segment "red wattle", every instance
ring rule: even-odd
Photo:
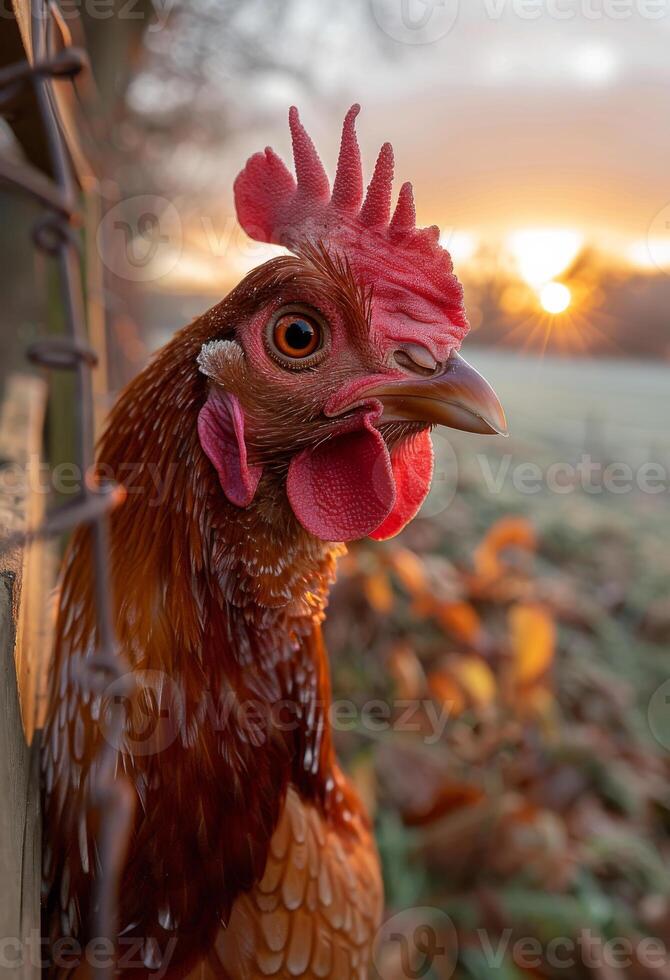
[[[394,505],[396,493],[391,459],[384,440],[371,421],[378,413],[368,412],[364,417],[353,418],[347,430],[315,447],[303,451],[290,462],[287,481],[288,498],[296,516],[305,529],[318,538],[328,541],[351,541],[367,536],[384,521]]]
[[[398,534],[416,515],[429,492],[433,473],[434,455],[429,430],[424,430],[401,442],[391,453],[391,462],[396,491],[395,502],[390,512],[383,521],[369,536],[376,540],[385,540]]]

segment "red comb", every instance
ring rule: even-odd
[[[289,114],[296,179],[271,148],[252,156],[234,182],[234,193],[238,218],[245,231],[254,239],[280,244],[299,252],[302,245],[319,241],[329,246],[340,246],[354,267],[377,267],[385,251],[396,268],[402,267],[415,289],[438,295],[462,335],[468,328],[462,301],[462,287],[454,275],[451,259],[447,251],[439,246],[439,229],[435,226],[417,230],[411,183],[403,183],[392,218],[391,206],[394,163],[392,146],[387,142],[381,148],[364,201],[362,164],[355,129],[355,120],[361,108],[356,104],[349,109],[344,120],[339,157],[332,195],[327,175],[312,141],[301,122],[296,107],[291,107]]]

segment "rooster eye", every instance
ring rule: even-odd
[[[296,318],[292,316],[286,316],[279,319],[274,329],[274,338],[277,346],[284,354],[301,357],[310,355],[317,346],[319,337],[318,331],[313,324],[304,318]]]
[[[324,328],[317,315],[312,314],[299,309],[281,312],[268,325],[267,337],[272,355],[288,366],[307,367],[314,363],[313,355],[317,354],[324,345]]]

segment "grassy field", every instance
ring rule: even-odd
[[[470,360],[496,387],[508,411],[511,429],[521,436],[535,436],[541,445],[560,445],[573,450],[588,441],[591,426],[599,427],[606,445],[617,449],[621,446],[634,453],[658,450],[666,452],[666,461],[670,461],[670,432],[666,423],[669,398],[669,370],[667,364],[654,365],[646,361],[545,359],[472,348]]]

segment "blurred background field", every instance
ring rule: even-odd
[[[563,3],[575,16],[558,19],[540,2],[537,17],[523,16],[515,3],[340,0],[325,7],[302,0],[194,0],[164,4],[139,1],[125,17],[120,3],[103,19],[86,2],[68,7],[67,27],[89,46],[95,83],[78,82],[75,107],[85,121],[86,151],[100,179],[102,218],[87,247],[104,238],[110,394],[99,403],[100,412],[173,331],[214,303],[273,250],[248,243],[235,224],[230,186],[246,156],[269,143],[288,158],[287,106],[295,101],[332,175],[343,112],[355,99],[363,103],[359,132],[367,173],[383,139],[395,143],[398,180],[413,179],[420,223],[439,223],[464,285],[473,330],[463,351],[496,387],[510,418],[509,441],[436,432],[436,482],[422,515],[396,542],[356,545],[342,564],[327,623],[336,698],[357,705],[356,719],[337,735],[342,756],[373,813],[385,870],[389,914],[428,906],[448,913],[456,932],[449,940],[455,976],[466,980],[571,977],[604,980],[670,977],[670,680],[670,455],[668,363],[670,358],[670,125],[670,4],[653,20],[631,2],[627,16],[610,16],[602,3]],[[0,239],[4,270],[1,380],[23,362],[25,344],[59,327],[57,293],[46,260],[34,257],[28,232],[33,206],[3,194]],[[587,935],[631,941],[630,966],[580,955],[568,966],[549,953],[553,942]],[[395,705],[391,729],[374,731],[366,710],[376,698]],[[63,419],[52,413],[48,435],[55,459],[68,458]],[[646,936],[667,945],[653,968],[638,953]],[[2,127],[0,151],[11,160],[22,154],[9,127]],[[514,943],[530,937],[542,952],[529,964]],[[384,962],[383,980],[409,976],[398,959]],[[403,731],[399,700],[420,705]],[[536,492],[529,492],[529,465],[540,469]],[[403,28],[403,9],[426,29]],[[443,967],[417,975],[447,980]]]
[[[392,910],[430,905],[447,911],[458,930],[457,977],[640,977],[668,975],[635,957],[574,957],[569,969],[551,956],[551,942],[565,937],[576,945],[585,932],[606,941],[625,936],[632,950],[646,935],[670,939],[670,878],[668,868],[670,710],[666,701],[670,627],[668,494],[589,492],[578,479],[558,494],[543,486],[538,493],[519,493],[508,474],[499,493],[490,480],[528,460],[540,464],[544,479],[553,462],[575,464],[587,454],[594,467],[607,467],[613,459],[668,461],[668,444],[660,413],[666,378],[654,366],[520,360],[487,352],[476,359],[494,379],[510,412],[511,438],[491,440],[486,451],[458,433],[442,444],[443,491],[427,501],[428,518],[420,519],[396,542],[357,546],[346,561],[333,600],[327,628],[337,693],[359,705],[357,730],[338,736],[363,793],[375,812]],[[375,697],[399,702],[394,717],[401,730],[370,731],[365,704]],[[526,958],[513,944],[531,936],[543,952]],[[433,705],[403,719],[403,698]],[[436,738],[435,707],[449,715],[443,734]],[[406,976],[397,963],[387,975]]]

